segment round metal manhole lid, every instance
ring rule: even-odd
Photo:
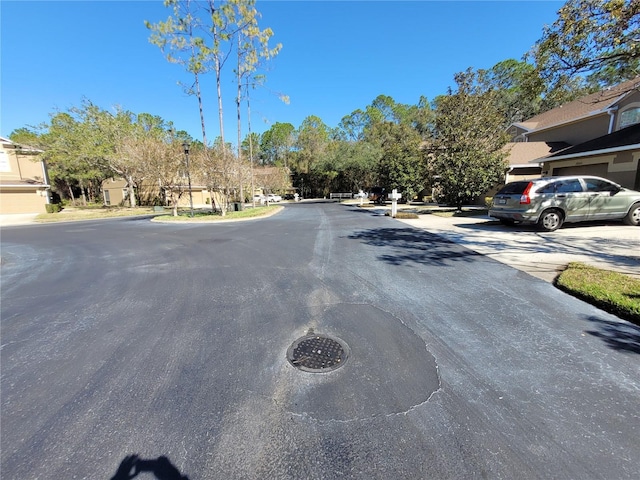
[[[346,343],[339,339],[317,334],[309,334],[295,341],[289,348],[287,352],[287,359],[294,367],[306,372],[317,373],[329,372],[338,368],[344,365],[348,357],[349,349]]]

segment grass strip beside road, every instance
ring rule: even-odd
[[[572,262],[558,277],[555,282],[557,287],[570,294],[588,302],[601,309],[640,325],[640,280],[620,273],[600,269],[577,262]]]
[[[240,211],[228,211],[223,217],[219,212],[213,213],[210,211],[196,211],[192,218],[189,210],[180,210],[178,216],[168,215],[164,215],[157,220],[164,222],[213,222],[225,220],[239,220],[267,216],[279,211],[284,207],[277,205],[270,205],[268,206],[261,206],[253,208],[246,208]]]
[[[219,213],[213,213],[209,211],[196,210],[192,219],[189,209],[179,208],[177,217],[172,216],[172,209],[166,209],[162,212],[154,211],[153,207],[140,207],[136,208],[124,207],[80,207],[66,208],[59,212],[38,215],[34,221],[38,223],[47,223],[90,220],[147,215],[155,215],[156,218],[161,217],[162,221],[173,222],[213,222],[223,220],[245,219],[270,215],[280,210],[281,206],[270,205],[262,207],[248,208],[241,211],[229,211],[224,217]]]
[[[47,223],[86,220],[90,220],[106,218],[123,217],[142,215],[150,215],[154,214],[153,208],[147,207],[132,208],[122,207],[102,207],[100,208],[88,207],[86,208],[66,208],[59,212],[42,214],[38,215],[34,220],[39,223]]]

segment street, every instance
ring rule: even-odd
[[[140,455],[137,479],[156,479],[163,463],[166,478],[213,479],[448,478],[636,478],[640,469],[640,329],[563,293],[545,282],[438,236],[359,208],[319,201],[287,205],[282,212],[269,218],[216,224],[157,224],[145,219],[122,219],[2,228],[1,243],[1,473],[3,479],[112,478],[129,455]],[[290,345],[310,333],[339,338],[350,350],[344,365],[327,373],[299,371],[286,357]]]

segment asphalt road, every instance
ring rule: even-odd
[[[139,454],[137,478],[189,479],[472,478],[637,478],[640,467],[640,329],[556,290],[552,285],[437,236],[356,207],[321,202],[290,205],[273,217],[245,222],[189,225],[155,224],[144,218],[2,228],[1,242],[1,474],[3,479],[132,478],[124,473]],[[342,339],[350,353],[345,365],[329,373],[307,373],[287,362],[287,348],[310,331]]]

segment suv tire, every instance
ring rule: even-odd
[[[540,217],[538,221],[538,227],[542,230],[548,232],[552,232],[558,229],[562,226],[564,219],[561,211],[556,209],[548,209],[543,212]]]
[[[624,223],[628,225],[639,226],[640,224],[640,202],[632,205],[628,213],[624,218]]]

